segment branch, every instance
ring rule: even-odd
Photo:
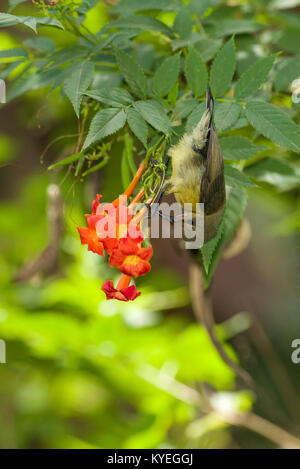
[[[295,419],[298,423],[300,416],[300,411],[299,398],[297,392],[292,383],[288,374],[272,344],[269,338],[266,334],[261,324],[254,314],[248,313],[250,318],[251,324],[248,333],[251,340],[265,363],[276,386],[283,399],[284,403],[288,410],[291,417]]]
[[[251,238],[251,227],[249,222],[245,217],[240,223],[237,229],[233,239],[226,245],[222,254],[222,259],[230,259],[237,256],[241,253],[247,248]]]
[[[62,224],[63,206],[60,191],[58,186],[52,183],[48,188],[48,208],[47,215],[49,227],[49,236],[50,240],[48,245],[42,252],[37,259],[34,260],[25,265],[17,274],[14,278],[14,282],[22,282],[30,279],[40,271],[51,271],[56,267],[59,253],[59,248],[62,229]]]
[[[258,434],[266,438],[275,443],[280,447],[284,449],[300,449],[300,439],[265,419],[253,413],[243,413],[238,411],[226,410],[221,409],[214,403],[214,399],[211,399],[207,396],[203,396],[197,391],[178,381],[163,370],[160,370],[148,364],[144,364],[137,369],[137,374],[141,377],[155,386],[171,395],[175,398],[181,401],[199,408],[202,412],[211,413],[221,420],[230,425],[241,426]]]
[[[223,361],[239,376],[240,376],[247,385],[252,388],[254,387],[253,381],[250,375],[231,359],[223,347],[221,342],[219,340],[215,331],[215,325],[211,302],[207,292],[204,292],[203,280],[203,276],[201,268],[196,262],[192,262],[190,266],[190,286],[193,309],[197,320],[205,327],[212,342]]]
[[[222,411],[218,410],[215,414],[222,420],[234,426],[242,426],[247,429],[257,433],[275,443],[280,447],[284,449],[300,449],[300,439],[292,435],[283,429],[259,416],[253,413],[247,413]]]

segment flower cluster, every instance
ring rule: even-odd
[[[132,183],[126,191],[112,203],[103,204],[99,203],[102,196],[98,194],[92,205],[92,213],[86,215],[87,223],[87,227],[78,227],[81,243],[87,245],[89,250],[99,255],[103,256],[106,252],[109,256],[109,263],[111,267],[117,267],[122,273],[120,280],[115,288],[111,280],[105,282],[102,286],[102,290],[105,292],[107,299],[115,299],[123,301],[133,300],[140,295],[135,286],[130,284],[132,277],[136,278],[149,272],[151,268],[149,261],[151,259],[153,252],[152,246],[144,247],[144,235],[140,227],[144,209],[134,216],[134,207],[144,194],[142,189],[128,207],[126,202],[134,189],[140,176],[143,172],[144,166],[140,166],[137,174]]]

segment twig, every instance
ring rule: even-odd
[[[151,365],[147,364],[143,364],[137,368],[137,374],[144,379],[152,384],[156,387],[170,394],[179,400],[188,404],[198,406],[202,408],[204,404],[203,400],[199,392],[176,380],[171,376],[163,370],[159,370]]]
[[[283,429],[259,416],[253,413],[247,413],[222,411],[218,410],[215,414],[221,419],[232,425],[238,426],[242,426],[247,429],[257,433],[275,443],[280,447],[284,449],[300,449],[300,439],[299,439]]]
[[[62,229],[62,222],[63,206],[60,191],[58,185],[53,184],[48,187],[48,210],[47,214],[49,227],[49,238],[50,240],[48,245],[39,256],[38,258],[25,265],[14,278],[15,283],[29,280],[36,274],[41,271],[52,271],[55,267],[57,263],[59,251],[59,247]]]
[[[275,443],[280,447],[284,449],[300,449],[300,439],[274,424],[259,416],[251,412],[243,413],[238,411],[226,410],[221,409],[207,396],[202,396],[199,392],[180,382],[163,370],[160,370],[147,363],[137,369],[137,374],[147,381],[171,395],[175,398],[181,401],[199,408],[202,412],[211,413],[221,420],[228,424],[236,426],[241,426],[258,434],[266,438]]]
[[[248,333],[251,340],[265,362],[276,386],[283,399],[291,417],[294,417],[298,423],[300,415],[299,397],[296,390],[291,382],[288,374],[285,369],[270,340],[266,334],[261,324],[253,314],[248,313],[250,316],[251,324]]]
[[[57,142],[63,139],[68,138],[72,138],[76,137],[81,134],[75,133],[77,134],[70,134],[57,137],[50,142],[45,148],[40,157],[40,163],[43,164],[44,162],[44,158],[46,154],[50,147],[56,143]]]
[[[251,237],[251,227],[249,221],[245,218],[243,218],[238,227],[235,234],[234,238],[226,245],[222,254],[222,259],[230,259],[237,256],[247,248]]]
[[[229,357],[218,338],[215,331],[215,324],[212,309],[211,301],[207,292],[204,292],[203,280],[203,276],[201,268],[197,263],[191,261],[190,270],[190,286],[193,309],[197,320],[203,324],[207,331],[212,342],[223,361],[239,376],[240,376],[247,385],[252,388],[255,386],[250,375]]]

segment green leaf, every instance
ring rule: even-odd
[[[80,16],[84,16],[84,18],[89,11],[97,5],[98,1],[99,0],[81,0],[80,4],[81,5],[77,6],[76,10]]]
[[[94,65],[90,62],[83,61],[78,63],[76,69],[70,76],[66,78],[64,82],[63,89],[73,105],[77,117],[79,117],[79,112],[84,93],[89,86],[93,78],[94,69]]]
[[[211,33],[213,36],[220,37],[236,34],[244,34],[256,32],[261,30],[264,26],[264,25],[251,20],[243,19],[235,19],[227,18],[225,19],[220,19],[216,21]]]
[[[64,84],[64,81],[75,73],[77,72],[79,62],[75,62],[71,64],[64,68],[52,68],[46,69],[46,71],[41,73],[46,75],[49,74],[49,76],[53,75],[52,84],[52,91],[58,87]]]
[[[274,78],[274,85],[276,91],[286,91],[291,86],[292,82],[300,76],[300,53],[294,57],[286,60],[285,65],[279,69]]]
[[[50,26],[59,28],[64,30],[64,26],[62,24],[59,20],[48,17],[37,17],[36,20],[38,26],[45,26],[49,27]]]
[[[146,97],[147,93],[147,81],[143,71],[140,65],[130,56],[125,52],[116,48],[115,54],[120,70],[128,84],[131,88],[133,93],[142,98]]]
[[[187,38],[191,35],[192,31],[192,23],[190,14],[187,8],[183,7],[184,8],[181,8],[177,15],[176,15],[173,27],[174,32],[180,37],[184,39]]]
[[[245,168],[246,174],[261,182],[265,182],[272,185],[276,187],[277,190],[290,190],[295,187],[299,186],[300,180],[300,174],[297,173],[294,166],[287,162],[276,158],[267,157],[262,159],[250,166]]]
[[[177,102],[175,109],[174,114],[174,120],[183,119],[189,116],[194,109],[198,106],[198,101],[194,98],[187,98]]]
[[[88,134],[85,141],[83,146],[83,150],[85,149],[94,143],[116,132],[125,125],[126,119],[126,113],[122,110],[112,109],[108,108],[101,111],[95,115],[91,123]]]
[[[261,180],[265,180],[265,173],[278,173],[284,176],[288,176],[295,175],[295,170],[293,166],[286,161],[281,160],[277,158],[266,157],[256,162],[252,165],[244,169],[250,175],[256,179]],[[260,178],[263,177],[263,179]]]
[[[300,136],[297,125],[292,121],[285,111],[269,103],[258,101],[252,101],[246,104],[246,114],[247,118],[253,127],[260,133],[279,145],[287,148],[297,153],[300,151]]]
[[[278,55],[279,54],[274,54],[267,57],[261,59],[256,62],[252,65],[242,74],[237,83],[235,88],[234,95],[235,99],[241,99],[249,96],[259,89],[261,85],[265,82],[269,73],[273,66],[274,62]]]
[[[229,165],[225,165],[224,168],[225,180],[227,185],[234,187],[244,186],[247,187],[256,187],[256,184],[249,179],[244,173],[240,171],[236,168]]]
[[[124,0],[118,3],[113,7],[111,11],[115,14],[126,14],[126,15],[141,11],[158,9],[159,10],[168,11],[172,11],[176,10],[179,4],[178,0],[147,0],[147,2],[143,2],[140,0]]]
[[[43,37],[35,37],[27,39],[23,42],[24,46],[37,50],[44,53],[50,53],[54,51],[55,49],[55,44],[53,40],[49,38]],[[73,59],[71,60],[74,60],[74,56]]]
[[[152,72],[152,68],[155,58],[155,52],[153,44],[147,43],[137,43],[135,49],[135,55],[136,59],[143,69],[149,71],[147,72]]]
[[[167,98],[169,104],[170,102],[171,107],[173,108],[176,104],[179,92],[179,84],[177,80],[174,85],[169,92]]]
[[[228,196],[225,210],[219,230],[222,229],[222,235],[213,253],[205,278],[205,288],[208,288],[209,285],[216,267],[222,255],[223,248],[232,238],[243,216],[246,205],[247,196],[243,188],[232,188]]]
[[[171,42],[172,51],[174,52],[180,49],[193,45],[198,44],[205,36],[195,32],[193,32],[190,37],[185,39],[179,38],[173,39]]]
[[[235,53],[235,47],[234,38],[232,37],[222,48],[218,53],[214,60],[211,68],[210,79],[210,84],[212,92],[215,97],[220,97],[224,95],[228,90],[231,86],[232,79],[235,71],[236,62]]]
[[[19,60],[9,64],[1,70],[1,78],[3,79],[7,79],[5,78],[9,77],[10,73],[14,70],[22,63],[23,63],[23,60]]]
[[[164,60],[155,73],[153,79],[153,92],[158,96],[162,97],[166,96],[173,87],[177,81],[180,69],[180,54],[173,56],[169,57]]]
[[[108,155],[107,157],[106,155],[99,163],[86,170],[82,175],[83,177],[87,175],[95,172],[103,168],[108,163],[109,159]]]
[[[138,139],[143,143],[145,147],[147,147],[148,129],[147,125],[145,121],[140,114],[136,110],[132,108],[128,108],[126,111],[127,119],[128,124],[131,130]]]
[[[3,27],[8,27],[23,24],[30,28],[31,29],[36,33],[37,22],[37,18],[32,17],[28,16],[29,17],[22,17],[4,13],[0,13],[0,28]]]
[[[197,106],[193,111],[188,118],[186,125],[186,129],[185,129],[187,133],[191,133],[201,119],[206,107],[206,104],[203,102]]]
[[[223,157],[226,160],[232,160],[230,161],[239,160],[245,160],[250,158],[254,156],[261,151],[266,150],[266,147],[258,145],[253,144],[252,141],[247,138],[240,136],[222,136],[218,139],[221,146]]]
[[[59,28],[64,29],[63,25],[58,20],[48,17],[43,17],[21,16],[17,16],[5,13],[0,13],[0,27],[6,27],[18,25],[22,24],[30,28],[36,33],[37,31],[37,26],[43,26],[43,25],[59,27]]]
[[[14,10],[19,4],[24,3],[26,3],[24,2],[28,0],[9,0],[9,7],[8,11],[10,12]]]
[[[192,45],[189,49],[188,58],[187,56],[185,67],[185,73],[187,80],[189,86],[196,97],[201,96],[207,88],[208,76],[205,64],[204,63],[199,52],[198,53]]]
[[[83,155],[82,151],[72,155],[56,163],[49,166],[47,170],[51,170],[57,167],[62,166],[68,165],[80,159]]]
[[[280,36],[277,41],[277,44],[279,48],[287,52],[298,54],[299,52],[299,37],[300,29],[298,24],[297,27],[289,27],[282,30]]]
[[[188,7],[191,12],[195,14],[200,18],[205,12],[210,5],[211,7],[211,0],[200,0],[202,1],[196,0],[190,0]]]
[[[10,101],[15,98],[30,91],[37,90],[47,86],[51,86],[54,87],[57,80],[61,82],[60,77],[64,77],[67,72],[69,68],[73,70],[73,67],[69,67],[68,69],[64,70],[49,70],[38,72],[31,73],[32,71],[26,74],[22,75],[16,80],[12,83],[12,85],[9,89],[7,95],[7,101]]]
[[[75,59],[80,58],[86,58],[87,54],[89,53],[89,49],[85,47],[81,46],[70,46],[72,47],[67,47],[56,51],[50,56],[49,61],[49,62],[53,62],[53,66],[56,67],[65,64],[69,62],[74,62]]]
[[[13,49],[4,50],[0,50],[0,58],[14,58],[27,57],[28,55],[26,51],[24,49],[20,48],[11,48]]]
[[[223,221],[222,221],[215,236],[206,242],[205,243],[201,249],[201,251],[203,266],[205,270],[206,274],[208,274],[210,265],[212,260],[212,257],[218,245],[223,234],[224,226],[224,225]]]
[[[240,116],[238,119],[231,128],[231,130],[239,129],[244,127],[248,127],[250,125],[245,115],[244,116],[244,111],[242,108]]]
[[[132,97],[127,90],[117,87],[111,88],[106,88],[91,90],[84,94],[96,100],[104,103],[112,107],[119,107],[121,108],[130,104],[134,101]]]
[[[116,20],[111,22],[102,28],[103,33],[112,28],[117,28],[118,31],[123,28],[128,29],[139,29],[144,32],[145,31],[157,31],[162,33],[168,36],[173,36],[173,32],[167,25],[162,22],[151,16],[141,15],[128,15],[130,16],[123,17],[123,16]]]
[[[158,102],[153,100],[147,101],[139,101],[134,104],[135,108],[148,123],[157,130],[162,132],[166,135],[170,135],[171,131],[171,123],[164,109]]]
[[[214,117],[215,124],[218,131],[221,132],[230,129],[235,123],[238,120],[241,110],[240,106],[236,103],[232,102],[233,103],[217,103],[215,110]]]
[[[246,206],[247,196],[244,190],[240,188],[235,189],[231,189],[226,206],[224,216],[224,229],[223,234],[222,241],[224,245],[231,240],[243,216]]]
[[[85,162],[86,158],[84,154],[83,154],[78,161],[76,166],[75,173],[75,177],[79,176],[81,173],[81,171]]]
[[[203,60],[206,62],[212,59],[218,51],[220,48],[222,44],[222,40],[220,39],[211,38],[203,35],[199,41],[194,44],[194,46],[196,49],[200,54]]]

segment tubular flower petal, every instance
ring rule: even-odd
[[[115,289],[112,280],[107,281],[103,284],[101,288],[106,294],[106,299],[116,299],[120,301],[131,301],[137,298],[142,292],[137,292],[137,288],[133,285],[129,286],[122,286],[122,283],[126,285],[130,283],[131,277],[126,276],[122,276],[120,281]]]
[[[119,239],[115,238],[103,238],[102,241],[105,251],[110,255],[114,250],[118,249],[119,241]]]
[[[80,236],[81,242],[81,244],[87,244],[88,246],[88,250],[93,252],[102,256],[104,255],[104,248],[103,244],[98,238],[96,231],[92,229],[83,227],[77,227]]]
[[[113,251],[110,257],[110,265],[118,267],[120,271],[129,276],[136,277],[144,275],[151,270],[151,266],[149,262],[148,262],[152,256],[153,250],[151,245],[147,248],[142,248],[140,245],[140,240],[131,239],[130,237],[120,239],[118,249]]]
[[[87,220],[88,228],[89,228],[96,231],[96,225],[99,220],[101,220],[102,217],[98,215],[91,215],[87,214],[85,216]]]
[[[96,214],[97,209],[100,204],[99,200],[102,196],[98,193],[96,197],[92,204],[92,214],[85,215],[87,220],[88,228],[82,227],[77,227],[81,240],[81,244],[88,244],[88,250],[93,252],[102,256],[104,255],[104,247],[102,241],[98,238],[95,227],[97,222],[102,218]]]
[[[145,194],[145,190],[141,189],[132,200],[129,206],[127,205],[128,199],[132,194],[144,171],[146,166],[142,161],[135,176],[125,192],[111,203],[100,203],[101,195],[97,194],[96,199],[93,201],[91,213],[86,215],[87,227],[78,227],[81,243],[88,245],[88,250],[100,255],[104,255],[105,250],[110,256],[109,262],[111,267],[117,266],[122,273],[120,280],[115,288],[111,279],[102,285],[102,289],[105,293],[107,299],[116,299],[120,301],[132,301],[140,295],[135,286],[130,284],[132,277],[137,277],[146,274],[151,268],[149,261],[152,256],[153,252],[151,244],[147,249],[142,247],[144,236],[140,228],[141,221],[145,215],[147,208],[141,209],[134,217],[134,210],[139,202]],[[152,198],[147,200],[147,204],[152,202]]]
[[[96,215],[96,212],[99,205],[100,207],[100,204],[99,199],[103,197],[102,195],[98,194],[97,194],[95,199],[92,204],[92,215]]]
[[[106,204],[97,208],[97,213],[99,218],[96,222],[95,228],[99,238],[103,243],[105,249],[108,254],[111,254],[114,250],[118,248],[119,240],[120,239],[127,236],[128,228],[130,222],[132,218],[132,210],[125,206],[121,205],[116,207],[112,204]]]
[[[131,242],[137,244],[135,243],[140,243],[143,241],[144,237],[143,233],[137,228],[135,229],[129,229],[133,226],[127,225],[120,224],[122,225],[116,225],[115,236],[107,237],[102,237],[96,226],[97,235],[98,233],[99,238],[103,243],[105,251],[109,254],[111,254],[119,248],[119,244],[121,239],[128,239],[130,244]]]
[[[134,238],[129,235],[125,238],[120,239],[119,244],[119,248],[122,253],[126,255],[137,254],[142,248],[140,246],[143,240],[144,240],[144,236],[142,232],[141,231],[137,231],[136,236]]]
[[[132,218],[133,214],[133,210],[132,208],[125,205],[120,205],[116,207],[114,204],[110,203],[105,203],[107,204],[98,204],[95,214],[100,215],[105,215],[111,218],[118,224],[123,224],[128,225],[130,222]]]

